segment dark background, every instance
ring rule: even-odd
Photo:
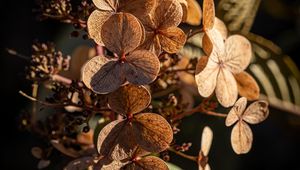
[[[13,48],[30,57],[31,45],[34,39],[38,39],[42,41],[54,41],[58,39],[58,35],[66,25],[51,21],[37,22],[35,13],[33,13],[34,3],[32,0],[3,0],[0,8],[1,16],[1,25],[0,70],[1,76],[0,85],[1,91],[0,95],[1,101],[0,119],[1,127],[0,140],[2,144],[0,151],[0,169],[36,169],[37,160],[30,153],[30,149],[38,143],[36,138],[18,128],[17,119],[22,110],[28,106],[30,102],[18,95],[18,90],[29,90],[30,86],[24,79],[23,75],[26,61],[6,53],[4,48]],[[261,169],[264,170],[284,170],[288,169],[295,170],[300,169],[300,117],[295,116],[275,109],[271,109],[271,115],[265,122],[259,125],[252,126],[254,137],[253,148],[248,155],[239,156],[235,155],[232,150],[230,144],[230,130],[223,127],[223,119],[219,119],[197,115],[188,118],[184,124],[185,133],[180,134],[179,142],[196,141],[200,143],[201,130],[205,124],[213,127],[215,133],[213,146],[210,155],[210,162],[212,169],[235,170]],[[299,58],[300,48],[300,2],[296,0],[281,0],[282,4],[276,6],[275,0],[263,0],[253,27],[252,32],[259,34],[271,40],[280,46],[286,54],[290,55],[295,60]],[[197,168],[191,162],[182,159],[178,160],[176,156],[171,159],[177,164],[184,165],[185,169],[193,169]],[[199,146],[196,142],[192,148],[191,153],[197,154]]]

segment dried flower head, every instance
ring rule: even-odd
[[[246,123],[255,124],[259,123],[263,121],[268,117],[269,113],[268,104],[266,101],[260,100],[253,103],[246,109],[247,101],[246,97],[241,97],[235,104],[228,114],[225,122],[226,126],[230,126],[236,123],[233,128],[232,130],[231,137],[231,142],[234,152],[238,154],[244,154],[249,152],[251,148],[253,139],[253,135],[251,130],[248,124]]]
[[[93,1],[95,5],[98,9],[92,12],[87,22],[89,35],[98,44],[103,46],[106,45],[103,41],[103,35],[102,28],[104,28],[109,29],[114,28],[113,25],[108,24],[104,24],[109,18],[120,12],[124,12],[132,14],[136,17],[141,18],[142,18],[150,12],[155,4],[155,0],[93,0]],[[137,20],[139,19],[135,19],[136,24],[139,24],[138,28],[139,27],[143,28],[142,24]],[[119,29],[123,27],[121,27],[116,27],[116,29]]]
[[[105,24],[110,24],[112,28],[105,27],[102,29],[103,40],[109,50],[116,54],[117,58],[110,59],[100,56],[95,57],[86,64],[83,69],[82,79],[86,86],[97,93],[108,93],[115,90],[127,81],[132,84],[141,85],[149,84],[155,80],[159,72],[160,67],[160,63],[156,55],[146,50],[135,50],[136,47],[139,46],[142,38],[142,29],[136,18],[132,15],[127,13],[117,13],[108,19]]]
[[[238,95],[238,90],[236,81],[233,75],[240,73],[249,65],[252,55],[251,46],[250,42],[245,38],[239,35],[235,35],[231,36],[224,42],[222,37],[220,33],[216,30],[212,30],[207,32],[210,36],[213,41],[212,42],[213,49],[209,57],[206,65],[204,69],[195,75],[196,81],[200,95],[204,97],[210,96],[213,92],[215,90],[217,98],[221,105],[225,107],[228,107],[233,105],[237,99]],[[207,48],[204,45],[203,48]]]
[[[158,1],[157,5],[153,11],[153,12],[148,15],[144,20],[144,24],[146,36],[145,41],[141,48],[153,51],[155,54],[159,55],[161,52],[163,50],[169,53],[175,53],[179,51],[183,46],[186,40],[186,35],[181,29],[177,27],[181,22],[183,14],[182,8],[180,4],[177,0],[162,0]]]
[[[126,115],[126,119],[122,120],[116,120],[110,123],[103,128],[99,134],[98,138],[97,147],[99,153],[103,156],[111,158],[113,160],[124,160],[133,157],[135,152],[138,147],[140,147],[144,150],[150,152],[160,152],[168,148],[173,138],[173,133],[171,128],[167,121],[161,116],[157,114],[151,113],[141,113],[133,114],[138,111],[146,108],[149,101],[144,100],[143,102],[138,101],[140,98],[135,94],[149,94],[145,88],[131,85],[126,86],[122,87],[117,92],[109,95],[114,96],[109,99],[111,109],[124,115]],[[121,100],[124,100],[125,105],[120,103]],[[121,106],[126,106],[124,109],[120,109]],[[136,106],[136,104],[143,104],[140,106]],[[119,107],[118,104],[122,104]]]

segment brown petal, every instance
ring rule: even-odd
[[[230,68],[231,72],[235,73],[235,74],[239,73],[245,69],[249,65],[252,55],[251,45],[249,41],[245,38],[243,36],[237,35],[232,35],[234,36],[230,36],[225,42],[226,55],[223,61],[225,62],[226,66]]]
[[[247,103],[247,99],[245,97],[241,97],[235,104],[231,109],[226,118],[225,124],[227,125],[225,126],[230,126],[232,125],[240,119],[246,107]]]
[[[106,11],[94,10],[90,16],[89,17],[87,21],[87,25],[89,36],[99,45],[104,46],[102,39],[101,34],[102,27],[105,22],[112,14],[110,11]]]
[[[202,56],[198,61],[196,67],[195,73],[196,75],[203,71],[206,66],[208,62],[208,59],[210,59],[206,56]]]
[[[148,15],[155,6],[156,4],[156,0],[119,0],[118,12],[119,11],[130,13],[137,17],[138,18],[142,20],[145,15]]]
[[[236,101],[238,96],[238,93],[237,84],[231,72],[230,72],[226,69],[222,68],[219,73],[218,75],[216,89],[216,96],[220,104],[224,107],[229,107],[233,105]]]
[[[240,154],[244,154],[249,152],[251,148],[253,139],[253,135],[251,130],[249,126],[244,122],[243,121],[239,121],[234,127],[232,130],[231,135],[231,144],[235,153]]]
[[[198,74],[195,75],[195,78],[198,89],[199,94],[204,97],[208,97],[212,94],[215,89],[217,81],[217,76],[219,72],[219,65],[209,59],[207,64],[203,71],[202,71]]]
[[[82,157],[74,160],[68,163],[68,165],[63,169],[66,170],[73,170],[86,169],[93,164],[93,157],[88,156],[86,157]]]
[[[203,3],[203,27],[205,31],[207,31],[213,28],[214,24],[215,16],[215,10],[214,1],[212,0],[204,0]]]
[[[169,124],[163,117],[157,114],[151,113],[141,113],[143,114],[138,114],[134,116],[134,119],[132,123],[135,138],[137,142],[141,147],[147,151],[152,152],[160,152],[168,148],[170,143],[173,139],[173,132],[170,125]]]
[[[132,163],[125,166],[124,169],[125,170],[167,170],[169,169],[165,162],[159,158],[154,156],[147,156],[137,161],[133,162]]]
[[[128,114],[134,114],[140,112],[146,108],[150,103],[151,101],[151,97],[150,93],[145,87],[141,86],[129,85],[125,85],[127,86],[123,86],[108,96],[108,102],[110,107],[113,111],[123,115]]]
[[[96,93],[103,94],[111,92],[117,89],[123,84],[125,80],[125,76],[122,72],[122,70],[121,66],[119,62],[114,60],[109,60],[106,58],[102,56],[96,56],[86,63],[82,71],[82,79],[85,85]]]
[[[116,9],[117,0],[93,0],[93,2],[98,9],[106,11],[115,11]]]
[[[166,29],[170,27],[174,27],[178,26],[181,22],[183,14],[182,8],[180,4],[177,0],[162,0],[164,1],[160,1],[157,6],[153,15],[153,25],[155,28],[156,29]]]
[[[45,160],[41,159],[38,163],[37,168],[39,169],[43,169],[49,166],[51,162],[50,160]]]
[[[152,31],[146,31],[145,34],[145,39],[144,43],[137,49],[150,50],[148,51],[152,52],[158,56],[161,52],[161,46],[158,36]]]
[[[160,41],[161,47],[162,45],[163,50],[169,53],[175,53],[179,51],[182,48],[186,41],[186,36],[184,32],[179,28],[175,27],[172,27],[162,30],[159,31],[158,37]]]
[[[126,78],[130,83],[138,85],[144,85],[149,84],[155,80],[159,72],[160,68],[160,63],[158,57],[154,54],[146,50],[137,50],[129,54],[126,58],[126,62],[124,63],[125,69]]]
[[[269,113],[268,102],[263,100],[259,100],[251,104],[246,110],[243,115],[243,120],[251,124],[255,124],[259,123],[263,121],[268,117]]]
[[[130,126],[126,120],[115,120],[104,127],[101,131],[98,136],[97,147],[98,153],[99,151],[100,156],[103,156],[111,158],[113,160],[124,160],[130,158],[131,158],[134,153],[136,148],[138,147],[135,140],[131,126]]]
[[[187,18],[188,9],[188,5],[187,0],[177,0],[180,4],[183,12],[182,21],[182,22],[186,22]]]
[[[197,26],[200,25],[202,16],[202,11],[200,6],[196,0],[187,0],[188,8],[186,23],[190,24],[191,25]]]
[[[212,142],[213,138],[213,133],[210,127],[206,126],[205,126],[202,133],[201,144],[201,150],[204,156],[207,156],[211,147]]]
[[[234,75],[234,76],[237,82],[238,88],[238,89],[240,96],[244,96],[245,97],[249,100],[256,100],[259,98],[260,94],[260,89],[256,81],[251,75],[244,71],[242,72]]]
[[[113,15],[103,24],[101,32],[102,40],[105,46],[111,51],[121,56],[128,53],[132,51],[140,45],[143,35],[143,31],[140,23],[137,18],[132,15],[128,13],[124,13],[120,12]]]

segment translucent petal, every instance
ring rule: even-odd
[[[169,27],[171,28],[164,29],[159,31],[158,37],[162,48],[165,51],[169,53],[175,53],[179,51],[184,45],[186,41],[186,36],[185,34],[180,28],[176,27]]]
[[[102,40],[101,33],[102,27],[104,23],[112,14],[110,11],[106,11],[94,10],[89,17],[87,21],[87,25],[89,36],[99,45],[104,46],[104,44]]]
[[[232,130],[231,135],[231,144],[235,153],[238,154],[244,154],[249,152],[251,148],[253,139],[253,135],[249,125],[242,121],[239,121],[234,127]]]
[[[238,93],[237,84],[231,72],[226,69],[222,68],[221,68],[217,78],[216,92],[216,96],[220,104],[224,107],[229,107],[233,105],[236,101],[238,96]]]
[[[246,69],[246,68],[249,64],[252,56],[251,44],[250,43],[245,37],[238,35],[232,35],[234,36],[230,36],[225,42],[226,54],[224,59],[222,59],[227,67],[234,73],[236,74],[241,72]]]
[[[216,63],[210,59],[209,59],[207,64],[203,71],[202,71],[198,74],[195,75],[195,78],[198,89],[199,94],[204,97],[208,97],[212,94],[215,89],[217,82],[217,76],[219,71],[219,67],[217,63]]]
[[[226,126],[230,126],[232,125],[240,119],[246,107],[247,103],[247,99],[244,97],[240,97],[242,98],[238,99],[234,106],[232,107],[226,118],[226,123],[225,121]]]
[[[138,85],[143,85],[148,84],[154,81],[156,78],[159,72],[160,68],[160,63],[157,56],[154,54],[146,50],[136,50],[126,57],[126,62],[124,63],[126,78],[130,83]]]
[[[113,15],[103,24],[101,32],[102,40],[105,46],[111,51],[119,55],[120,56],[127,54],[127,53],[132,51],[139,46],[143,37],[143,31],[140,23],[137,18],[132,15],[128,13],[117,13]]]
[[[106,11],[115,11],[116,9],[117,0],[93,0],[93,2],[98,9]]]
[[[268,102],[263,100],[259,100],[251,104],[246,110],[243,115],[243,120],[251,124],[255,124],[259,123],[263,121],[268,117],[269,113]]]

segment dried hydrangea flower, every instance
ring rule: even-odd
[[[109,93],[115,90],[127,81],[132,84],[141,85],[149,84],[155,80],[160,70],[160,62],[155,54],[146,50],[134,50],[140,45],[142,37],[142,29],[134,16],[127,13],[117,13],[110,17],[105,24],[110,25],[110,27],[103,27],[102,31],[103,41],[108,49],[113,52],[114,52],[117,58],[109,59],[103,56],[98,56],[91,59],[83,68],[82,79],[86,86],[95,92],[100,94]]]
[[[125,12],[133,14],[135,17],[142,18],[150,12],[155,4],[155,0],[93,0],[93,2],[98,9],[94,10],[88,19],[87,24],[90,37],[98,44],[104,46],[104,44],[102,40],[102,32],[101,32],[103,27],[108,27],[107,29],[113,28],[109,25],[104,25],[105,22],[112,16],[120,12]],[[142,26],[139,21],[137,19],[136,21],[138,25],[139,23],[141,28]]]
[[[153,51],[155,54],[159,55],[162,50],[163,50],[169,53],[176,53],[182,48],[185,43],[186,39],[186,35],[181,29],[177,27],[181,22],[183,14],[182,8],[180,4],[177,0],[159,0],[156,7],[153,11],[148,17],[144,19],[144,24],[146,35],[145,41],[141,48]]]
[[[149,93],[146,88],[132,85],[128,85],[122,87],[117,91],[109,95],[109,104],[112,110],[123,115],[126,115],[126,119],[122,120],[115,120],[104,127],[99,134],[98,138],[97,147],[98,151],[101,156],[108,157],[114,160],[125,160],[134,156],[135,150],[139,147],[148,152],[160,152],[168,148],[173,138],[173,132],[171,127],[167,121],[160,115],[153,113],[137,113],[139,112],[147,107],[151,99]],[[141,99],[138,94],[143,94],[143,101],[138,101]],[[124,103],[120,103],[121,99]],[[123,105],[125,109],[121,109]]]
[[[246,109],[247,101],[246,97],[241,97],[235,104],[233,108],[232,108],[227,116],[225,124],[227,125],[225,126],[230,126],[236,123],[233,128],[231,134],[231,142],[234,152],[238,154],[244,154],[249,152],[251,148],[253,139],[253,135],[251,130],[248,124],[246,123],[255,124],[259,123],[263,121],[268,117],[269,113],[268,104],[266,101],[260,100],[253,103]]]
[[[213,133],[210,127],[206,126],[206,128],[205,126],[202,133],[201,144],[201,149],[199,153],[198,162],[198,169],[201,170],[209,170],[211,169],[208,163],[208,154],[211,147],[212,142],[213,138]]]
[[[240,73],[249,65],[252,55],[251,46],[250,42],[244,37],[239,35],[235,35],[231,36],[224,41],[221,35],[218,31],[213,29],[207,32],[212,41],[212,51],[209,57],[205,68],[195,75],[196,82],[198,87],[198,90],[201,96],[206,97],[210,96],[213,92],[215,90],[217,98],[221,105],[225,107],[228,107],[233,105],[237,99],[238,93],[237,83],[233,75]],[[207,48],[204,45],[203,48]],[[211,48],[209,45],[208,48]]]

